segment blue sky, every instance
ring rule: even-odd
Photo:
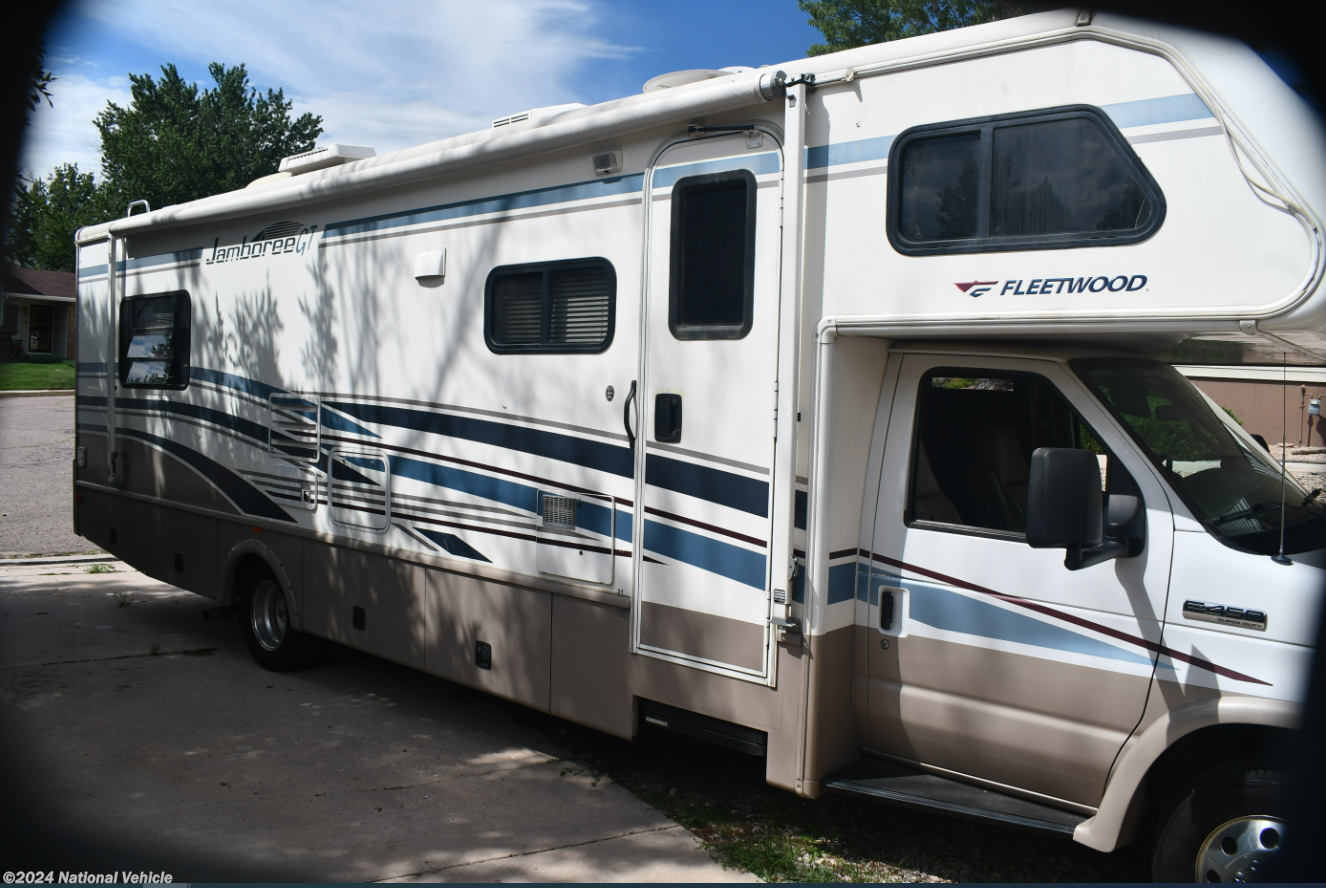
[[[59,78],[52,87],[55,108],[43,104],[33,121],[23,163],[29,173],[45,174],[59,161],[77,162],[82,170],[99,170],[96,131],[90,120],[110,101],[128,104],[128,72],[159,74],[161,64],[173,61],[186,79],[209,83],[207,63],[246,64],[254,86],[283,88],[298,112],[311,111],[324,116],[325,140],[370,145],[380,153],[487,126],[492,118],[529,108],[575,101],[590,104],[635,93],[648,78],[673,70],[773,64],[801,58],[820,37],[793,0],[681,0],[658,2],[583,0],[398,0],[376,4],[335,0],[296,4],[233,0],[222,7],[176,0],[82,0],[70,3],[47,33],[48,66]]]

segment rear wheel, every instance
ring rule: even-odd
[[[303,665],[307,647],[306,638],[290,626],[288,604],[283,590],[270,569],[264,565],[249,572],[242,590],[239,611],[245,641],[256,661],[265,668],[275,671],[288,671]]]
[[[1153,879],[1163,882],[1230,882],[1261,881],[1283,845],[1285,826],[1281,809],[1283,775],[1277,771],[1253,767],[1243,763],[1227,763],[1205,772],[1175,795],[1162,818],[1153,855]]]

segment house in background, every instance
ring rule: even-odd
[[[0,358],[6,359],[18,354],[49,355],[73,359],[76,353],[76,278],[73,273],[26,268],[10,265],[0,270]]]
[[[1290,364],[1285,367],[1262,365],[1224,366],[1179,366],[1175,367],[1219,405],[1232,411],[1248,432],[1262,435],[1269,443],[1284,442],[1291,446],[1326,447],[1326,432],[1321,415],[1312,413],[1314,399],[1319,412],[1326,399],[1326,368]]]

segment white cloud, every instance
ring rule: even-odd
[[[283,88],[298,112],[309,111],[324,116],[324,140],[370,145],[382,153],[486,126],[492,118],[533,107],[581,100],[575,77],[587,59],[627,57],[634,50],[609,44],[595,34],[599,19],[592,0],[406,0],[383,4],[330,0],[312,4],[231,1],[220,14],[215,6],[175,0],[117,2],[90,0],[80,9],[105,36],[153,49],[158,64],[168,61],[246,63],[253,82]]]
[[[130,99],[128,79],[122,76],[95,80],[81,75],[60,73],[63,69],[57,65],[55,70],[60,76],[50,87],[53,107],[44,101],[32,117],[25,145],[22,167],[27,175],[47,175],[59,163],[77,163],[80,171],[100,173],[99,135],[91,120],[111,102],[124,106]]]

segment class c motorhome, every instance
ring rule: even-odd
[[[1326,362],[1321,212],[1326,206],[1326,143],[1315,115],[1247,48],[1211,36],[1099,14],[1060,10],[763,68],[678,73],[620,101],[509,114],[490,129],[379,156],[346,145],[235,192],[131,216],[78,233],[79,318],[76,531],[150,575],[236,607],[251,651],[268,668],[292,668],[308,635],[331,639],[628,739],[647,721],[766,756],[768,782],[809,798],[840,791],[1055,833],[1108,853],[1153,823],[1158,878],[1231,880],[1274,854],[1284,830],[1274,748],[1298,721],[1326,568],[1326,511],[1171,364]]]

